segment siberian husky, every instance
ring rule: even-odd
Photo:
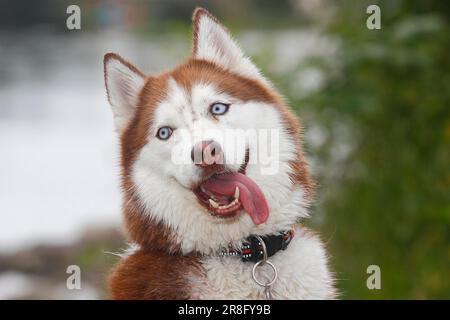
[[[122,256],[109,278],[110,295],[115,299],[335,299],[334,281],[327,265],[327,255],[319,236],[298,223],[300,219],[308,217],[308,207],[312,200],[314,187],[302,149],[300,124],[274,87],[243,52],[225,27],[205,9],[199,8],[193,12],[193,50],[190,58],[170,71],[148,76],[114,52],[104,56],[104,71],[107,95],[112,109],[116,128],[120,136],[124,224],[131,246]]]

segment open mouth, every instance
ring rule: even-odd
[[[208,210],[211,215],[221,218],[232,218],[238,215],[244,209],[250,216],[255,225],[263,223],[267,220],[269,213],[267,202],[265,197],[258,185],[246,175],[246,169],[249,159],[249,152],[247,149],[245,161],[241,166],[238,172],[223,172],[214,174],[204,181],[197,187],[193,191],[202,205]]]

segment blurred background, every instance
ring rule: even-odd
[[[318,230],[326,242],[342,299],[449,299],[450,292],[450,1],[424,0],[354,1],[350,0],[230,1],[1,1],[0,31],[0,299],[30,298],[107,299],[104,282],[107,271],[118,259],[113,253],[126,247],[121,231],[117,141],[104,89],[102,62],[103,54],[110,51],[118,52],[147,73],[162,71],[190,55],[191,13],[197,5],[207,8],[228,26],[242,46],[283,94],[301,118],[305,128],[305,147],[318,187],[313,216],[306,224]],[[66,268],[73,264],[81,267],[82,290],[68,290]],[[368,30],[366,7],[376,3],[381,9],[381,30]],[[75,3],[81,8],[81,30],[68,30],[66,8]],[[366,268],[373,264],[381,267],[381,290],[368,290]]]

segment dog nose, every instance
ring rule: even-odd
[[[219,165],[223,164],[223,152],[220,144],[212,140],[208,140],[206,141],[202,141],[198,143],[192,148],[191,153],[191,158],[195,165],[203,167],[207,167],[215,164],[219,164]]]

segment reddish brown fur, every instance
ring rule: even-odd
[[[146,299],[190,299],[189,292],[190,286],[186,278],[187,273],[198,274],[202,272],[196,256],[192,256],[170,255],[163,251],[147,250],[140,250],[127,257],[122,259],[114,269],[109,281],[111,293],[113,299],[127,300],[131,299],[135,300]]]
[[[110,277],[109,283],[112,297],[116,299],[177,299],[188,298],[187,284],[183,277],[190,269],[199,272],[198,256],[181,256],[179,245],[175,242],[174,233],[165,226],[152,220],[144,213],[139,200],[134,192],[134,186],[130,176],[132,165],[140,149],[146,144],[156,105],[165,98],[167,80],[171,77],[188,91],[196,83],[200,82],[213,84],[219,89],[243,101],[255,100],[270,103],[279,110],[288,132],[294,139],[297,146],[297,161],[290,163],[292,170],[291,179],[294,185],[302,185],[306,191],[308,199],[312,196],[314,187],[307,164],[304,159],[300,142],[301,127],[297,119],[285,104],[282,98],[258,80],[243,77],[223,69],[208,61],[191,59],[169,72],[147,77],[144,87],[140,93],[138,105],[133,119],[121,135],[122,188],[124,195],[124,219],[129,240],[141,245],[141,250],[120,261]],[[198,8],[193,14],[194,55],[197,45],[198,22],[202,14],[207,14],[215,20],[208,12]],[[123,59],[113,54],[107,54],[105,58],[105,64],[109,58],[117,58],[137,74],[144,75],[140,71]]]

